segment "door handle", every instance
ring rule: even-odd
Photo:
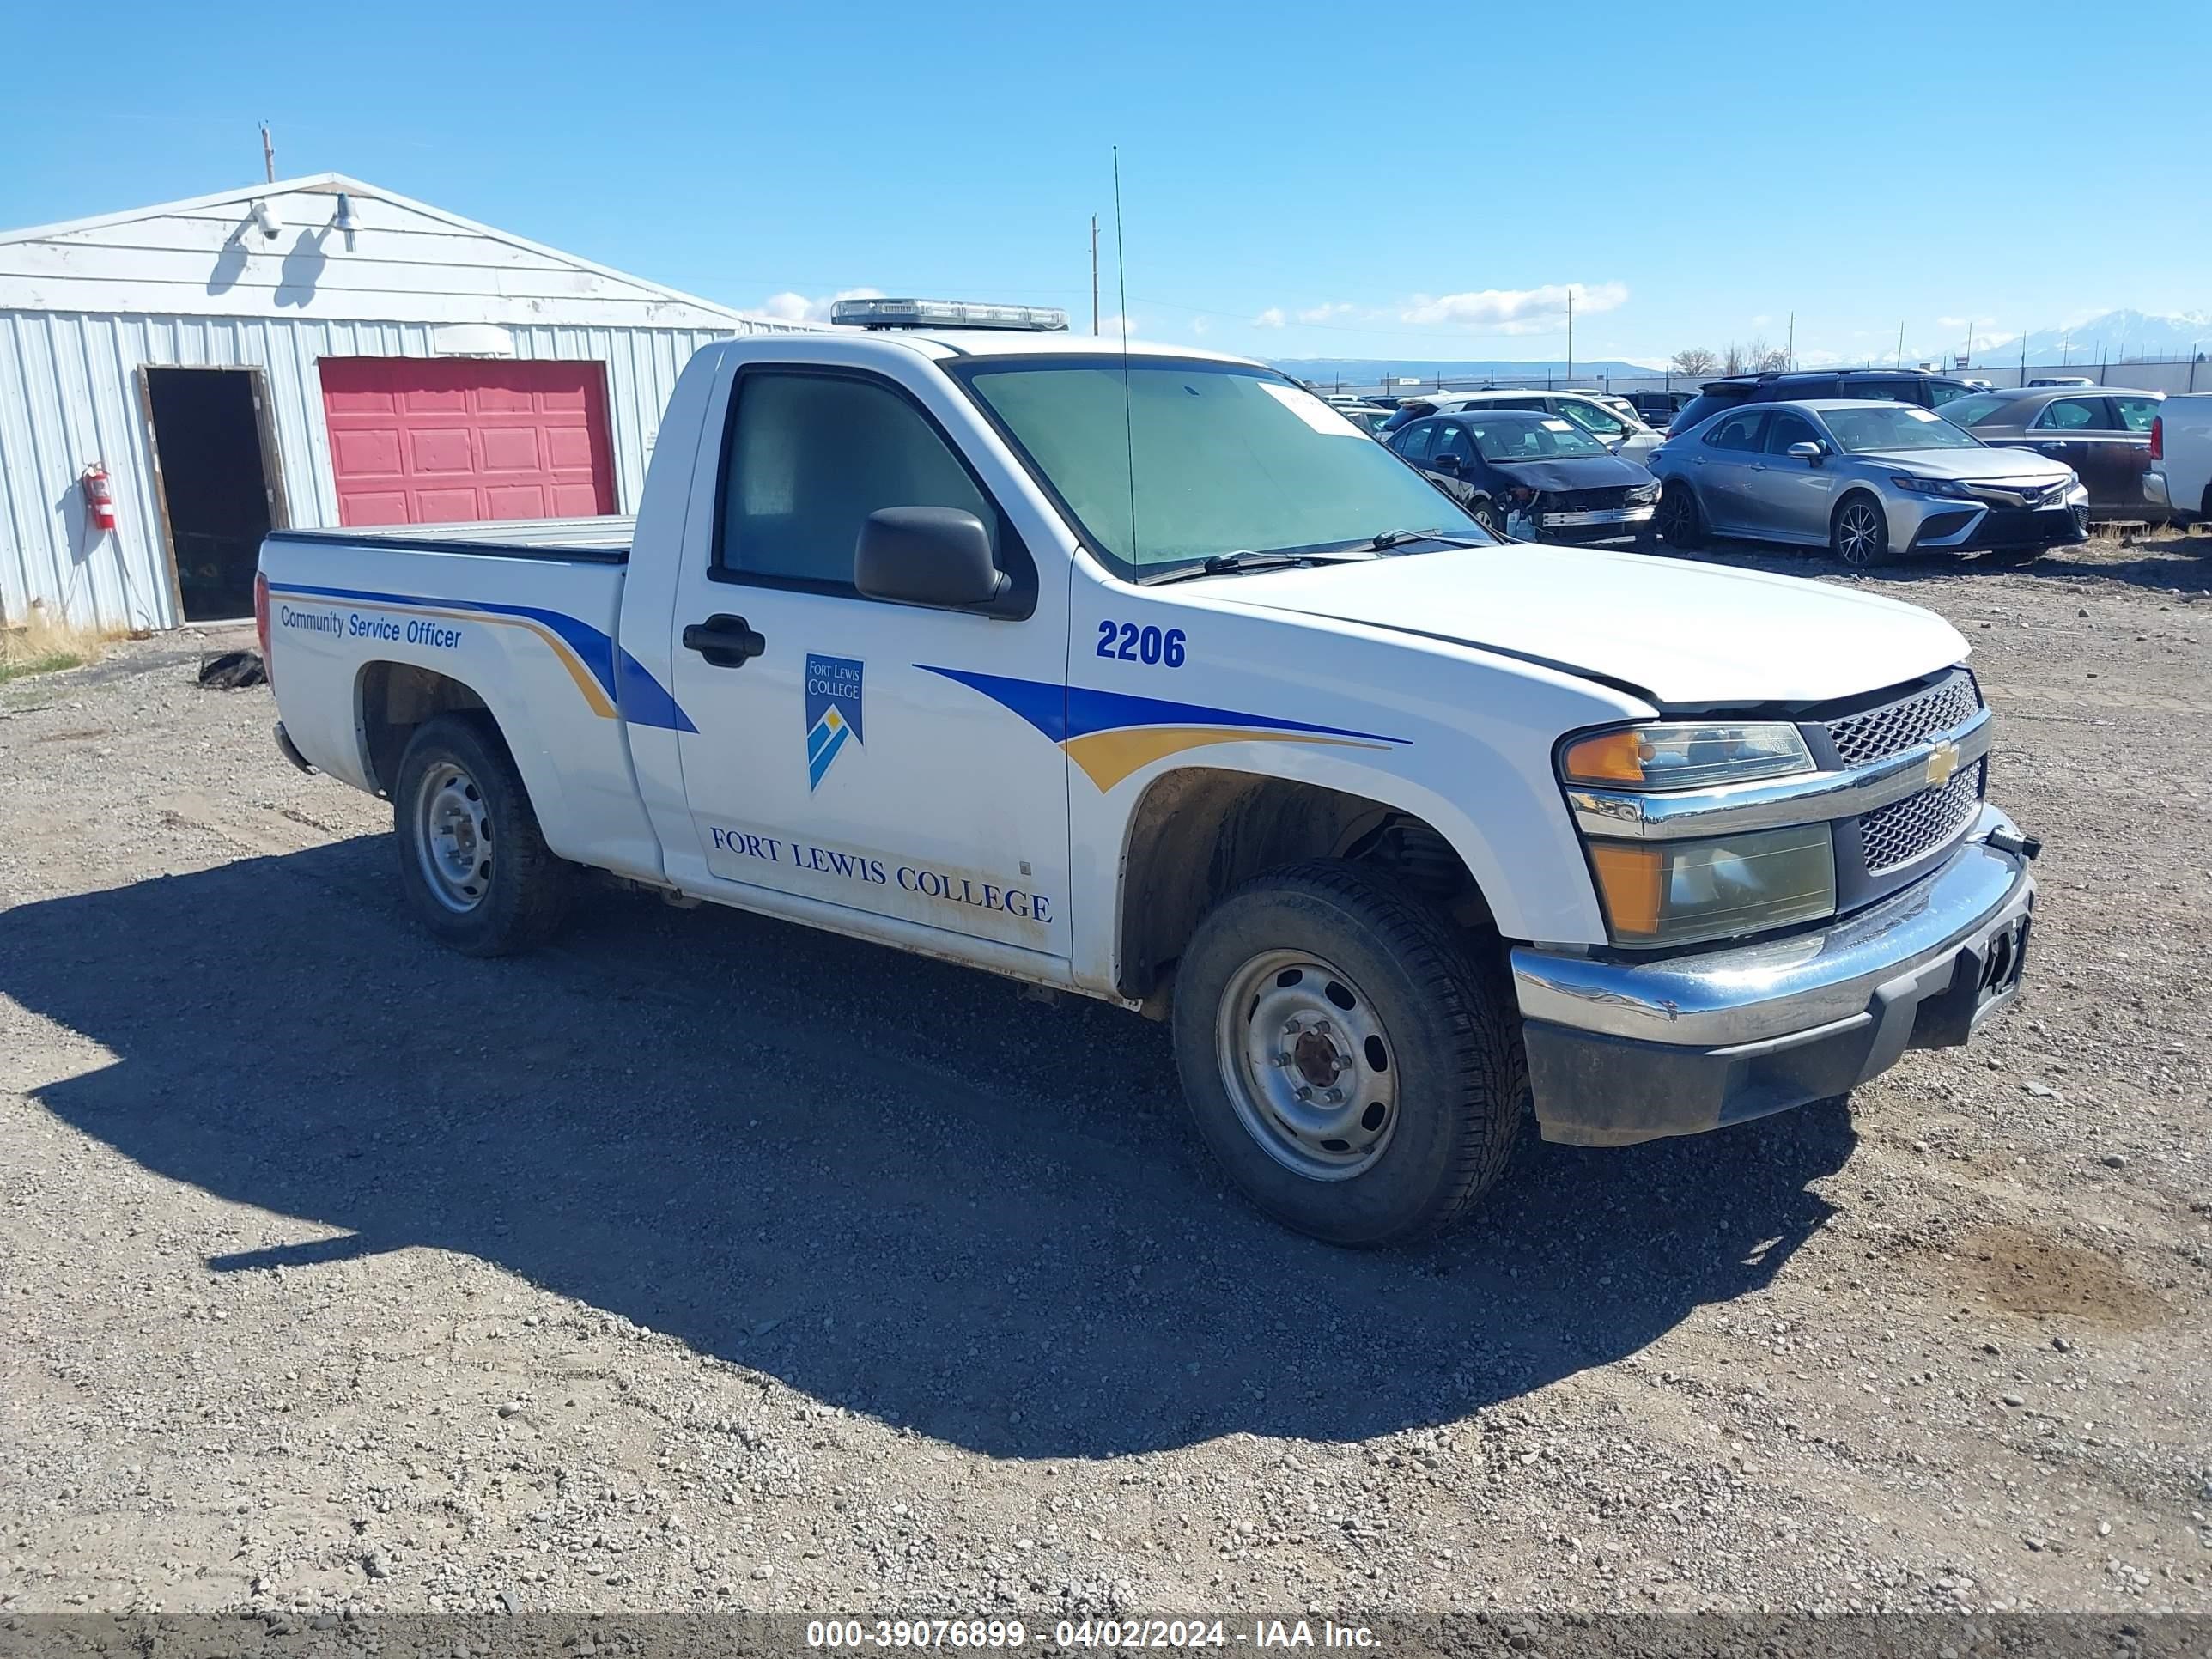
[[[685,626],[680,639],[684,648],[698,652],[708,665],[719,667],[736,668],[765,651],[765,639],[741,617],[719,613],[703,622]]]

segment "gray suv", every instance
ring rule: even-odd
[[[1820,400],[1746,404],[1667,441],[1645,463],[1662,484],[1656,532],[1673,546],[1692,549],[1711,534],[1828,547],[1843,563],[1861,568],[1886,562],[1898,554],[1936,550],[1999,550],[2027,555],[2087,538],[2088,495],[2070,468],[2027,450],[1990,447],[1928,409],[1891,401]]]
[[[1723,410],[1749,402],[1801,401],[1816,399],[1885,399],[1936,409],[1976,389],[1962,380],[1916,369],[1869,369],[1789,371],[1730,377],[1705,383],[1698,396],[1687,404],[1668,425],[1669,433],[1684,433]]]

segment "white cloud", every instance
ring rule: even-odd
[[[1279,329],[1285,326],[1287,319],[1284,310],[1278,307],[1271,307],[1259,313],[1253,319],[1253,326],[1273,329]]]
[[[1355,310],[1355,307],[1346,302],[1334,302],[1301,310],[1296,315],[1301,324],[1324,324],[1339,316],[1348,314]]]
[[[1103,315],[1099,324],[1099,333],[1101,337],[1118,339],[1123,334],[1125,322],[1127,335],[1133,338],[1140,337],[1143,325],[1140,319],[1133,316],[1124,317],[1121,313]]]
[[[1619,281],[1594,284],[1548,284],[1528,289],[1486,289],[1435,297],[1416,294],[1398,313],[1401,321],[1419,325],[1446,325],[1506,334],[1539,333],[1561,327],[1571,293],[1577,313],[1611,311],[1626,302],[1630,290]]]
[[[1204,336],[1211,327],[1210,319],[1202,315],[1193,318],[1190,325],[1191,332],[1195,336]]]
[[[860,287],[840,291],[827,298],[815,299],[789,290],[771,295],[757,308],[762,314],[784,321],[829,322],[833,304],[839,300],[884,297],[884,289],[870,287]]]

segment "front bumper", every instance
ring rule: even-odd
[[[1622,1146],[1662,1137],[1695,1133],[1844,1093],[1892,1066],[1906,1048],[1957,1046],[2016,995],[2036,890],[2017,831],[2003,813],[1985,805],[1968,838],[1937,871],[1905,890],[1813,934],[1650,962],[1621,963],[1520,946],[1510,956],[1537,1115],[1544,1139],[1582,1146]]]
[[[1931,498],[1921,502],[1921,518],[1909,544],[1910,551],[2006,550],[2079,544],[2087,539],[2089,514],[2087,493],[2076,488],[2061,505],[2039,508],[2011,507],[1955,499]]]

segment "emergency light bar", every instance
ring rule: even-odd
[[[863,298],[836,301],[832,308],[832,323],[876,330],[927,327],[1005,330],[1024,331],[1067,331],[1067,313],[1060,308],[905,298]]]

